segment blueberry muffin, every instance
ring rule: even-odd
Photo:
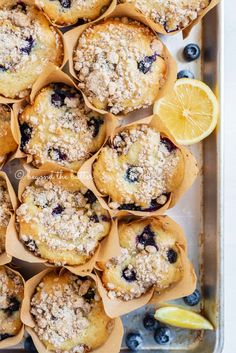
[[[6,182],[4,178],[0,176],[0,255],[2,255],[5,251],[6,232],[11,216],[12,207],[10,197],[8,191]]]
[[[2,162],[9,153],[15,151],[17,148],[17,144],[12,134],[11,127],[11,113],[10,109],[7,105],[3,104],[0,104],[0,163]]]
[[[61,37],[57,31],[51,26],[45,16],[40,12],[34,6],[30,5],[23,1],[11,0],[0,0],[0,35],[1,39],[0,44],[0,94],[9,98],[21,98],[29,94],[29,90],[38,77],[49,62],[59,66],[62,64],[63,56],[63,46]]]
[[[55,272],[51,272],[44,277],[37,287],[35,292],[31,300],[31,313],[35,322],[34,330],[37,335],[48,351],[59,353],[85,353],[95,349],[105,343],[114,327],[114,321],[105,314],[101,298],[97,290],[95,282],[89,277],[80,277],[73,274],[68,271],[63,271],[59,276]]]
[[[104,117],[86,107],[82,96],[80,92],[69,86],[62,84],[51,84],[40,91],[37,95],[33,104],[26,107],[20,115],[19,119],[21,134],[21,149],[27,154],[31,155],[33,159],[33,163],[37,168],[48,162],[54,162],[61,166],[69,168],[74,170],[78,170],[82,163],[100,148],[105,139],[106,129]]]
[[[184,173],[184,159],[181,151],[170,139],[163,135],[153,127],[143,124],[139,125],[135,124],[123,129],[115,135],[112,141],[102,149],[93,165],[93,176],[96,187],[104,196],[108,196],[109,208],[116,210],[155,211],[162,207],[169,199],[172,191],[176,190],[182,181]]]
[[[111,3],[111,0],[36,0],[36,5],[44,11],[47,16],[51,19],[51,21],[59,25],[69,25],[75,23],[78,19],[82,19],[86,21],[94,20],[103,14]]]
[[[72,265],[81,265],[86,263],[92,256],[96,250],[101,239],[107,235],[110,229],[110,219],[107,211],[103,210],[93,193],[81,184],[77,178],[73,175],[68,173],[52,175],[39,177],[32,183],[26,187],[22,195],[22,203],[17,212],[17,217],[19,224],[19,236],[26,248],[37,256],[57,265],[63,264]]]
[[[102,279],[103,283],[107,289],[110,299],[119,298],[126,301],[139,297],[154,286],[157,292],[161,292],[177,282],[182,278],[183,272],[181,257],[175,235],[166,230],[157,219],[151,218],[144,220],[136,221],[126,224],[120,224],[118,228],[120,247],[121,245],[121,256],[112,258],[107,263],[102,265],[103,270]]]
[[[18,334],[22,327],[22,323],[20,319],[20,309],[23,298],[24,292],[24,285],[21,277],[7,267],[5,266],[0,266],[0,341],[4,340],[10,337],[12,337]]]
[[[141,12],[148,18],[164,27],[166,32],[170,32],[182,29],[186,27],[201,14],[202,11],[210,4],[210,0],[151,0],[121,0],[120,2],[132,3]]]
[[[107,110],[114,114],[131,112],[136,109],[143,108],[152,105],[158,96],[159,90],[164,84],[167,76],[166,51],[163,45],[153,32],[142,24],[125,18],[112,18],[87,28],[80,37],[74,51],[74,68],[78,77],[81,82],[79,86],[84,92],[93,106],[99,109]]]

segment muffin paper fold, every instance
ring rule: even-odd
[[[75,46],[76,46],[79,38],[84,31],[92,25],[95,25],[100,21],[96,20],[96,21],[86,24],[77,27],[71,30],[64,34],[68,56],[69,62],[69,70],[71,75],[78,81],[80,81],[74,69],[74,62],[73,58]],[[177,76],[177,66],[175,61],[166,46],[162,42],[165,53],[165,61],[167,65],[167,77],[165,83],[159,91],[157,99],[159,99],[165,95],[173,86],[176,80]],[[146,19],[138,13],[122,5],[118,5],[112,12],[102,18],[107,19],[115,17],[128,17],[132,19],[140,22],[147,26],[152,30],[148,23]],[[85,95],[85,100],[88,107],[103,114],[108,112],[105,110],[98,109],[91,104]],[[117,115],[118,117],[124,115],[122,113]],[[161,40],[157,36],[157,39]]]
[[[118,217],[113,226],[108,239],[107,239],[105,244],[97,259],[97,268],[96,272],[97,276],[98,289],[103,300],[105,310],[108,316],[114,318],[131,312],[147,304],[157,304],[164,301],[177,299],[193,293],[196,288],[196,282],[197,280],[195,272],[188,256],[186,240],[184,233],[181,227],[168,216],[149,217],[156,220],[157,220],[162,228],[175,235],[176,241],[176,246],[178,249],[181,256],[183,270],[181,279],[159,293],[155,291],[154,286],[138,298],[126,301],[119,298],[114,299],[110,299],[107,294],[107,290],[103,284],[101,278],[102,272],[102,268],[108,260],[119,255],[121,249],[120,247],[118,233],[118,223],[124,223],[129,224],[141,221],[143,219],[149,219],[147,218],[130,218],[132,219]]]
[[[43,278],[44,276],[53,271],[57,270],[59,269],[53,268],[44,270],[36,275],[26,282],[25,287],[24,298],[22,306],[21,315],[21,319],[26,327],[26,331],[30,334],[39,353],[50,353],[53,351],[48,351],[37,335],[33,329],[35,325],[32,315],[30,313],[30,305],[31,299],[34,293],[37,286]],[[114,327],[109,337],[105,343],[97,349],[90,351],[93,353],[119,353],[121,345],[123,334],[123,326],[120,318],[116,318],[114,322]],[[97,284],[97,277],[93,274],[81,272],[79,270],[66,267],[70,271],[75,274],[82,277],[87,276],[91,277]],[[99,293],[99,287],[98,291]]]
[[[14,236],[16,232],[15,225],[15,213],[18,203],[16,195],[8,177],[6,173],[2,171],[0,171],[0,177],[2,177],[6,182],[7,188],[12,206],[12,210],[10,220],[7,227],[6,231],[5,252],[0,255],[0,265],[3,265],[11,262],[12,258],[8,250],[7,243],[11,243],[14,247]],[[0,348],[1,346],[1,341],[0,343]]]
[[[110,136],[110,140],[112,141],[115,135],[127,127],[132,126],[145,124],[156,129],[168,137],[179,148],[182,153],[184,160],[185,167],[184,170],[184,174],[182,182],[177,189],[172,192],[166,204],[161,207],[155,211],[143,211],[121,210],[117,210],[111,209],[105,199],[106,195],[102,195],[97,188],[94,181],[92,172],[93,168],[93,164],[96,160],[101,150],[101,149],[92,157],[83,164],[78,173],[78,177],[83,184],[87,186],[87,188],[93,191],[93,192],[99,200],[103,208],[107,209],[112,216],[124,216],[128,214],[132,214],[138,216],[154,216],[163,214],[166,211],[174,206],[188,189],[189,189],[195,180],[198,174],[198,170],[197,163],[195,158],[188,149],[182,146],[177,143],[172,135],[157,115],[153,115],[146,118],[133,122],[129,124],[114,128]]]
[[[10,337],[2,341],[0,341],[0,350],[3,349],[8,348],[14,346],[18,344],[22,341],[24,334],[24,325],[22,321],[22,327],[18,334],[12,337]],[[21,277],[24,286],[25,288],[25,283],[24,279],[20,273],[14,270],[8,266],[6,266],[8,269],[9,270],[15,274]],[[23,303],[22,301],[22,305],[20,311],[22,310]]]

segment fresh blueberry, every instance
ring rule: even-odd
[[[184,300],[185,304],[189,305],[190,306],[194,306],[198,304],[200,302],[201,298],[201,294],[199,290],[197,288],[191,295],[184,297]]]
[[[126,178],[129,182],[133,183],[138,181],[139,179],[140,173],[137,168],[138,167],[130,166],[129,166],[126,172]]]
[[[97,200],[96,196],[94,195],[92,191],[88,190],[87,191],[84,195],[85,198],[87,199],[88,203],[92,204],[96,202]]]
[[[21,140],[21,147],[20,145],[21,150],[23,150],[25,146],[29,141],[31,137],[33,129],[28,124],[24,122],[21,126],[20,124]]]
[[[102,119],[98,118],[96,118],[92,117],[88,122],[88,126],[93,128],[93,137],[96,137],[98,135],[100,128],[101,124],[102,126],[104,122]]]
[[[24,344],[24,348],[26,353],[38,353],[38,352],[35,346],[31,337],[29,335],[25,340]]]
[[[193,79],[195,78],[193,73],[189,70],[183,70],[179,71],[177,75],[177,79],[185,78],[189,78]]]
[[[58,215],[60,215],[65,209],[63,206],[59,205],[53,209],[52,214],[53,216]]]
[[[64,153],[58,148],[50,147],[48,150],[48,156],[54,160],[57,161],[65,161],[67,159],[67,155]]]
[[[132,282],[136,280],[136,273],[134,269],[129,269],[127,266],[122,272],[122,277],[128,282]]]
[[[145,74],[149,72],[152,66],[152,65],[156,60],[158,55],[156,54],[149,56],[145,56],[144,59],[139,62],[138,63],[138,67],[139,71],[140,71]]]
[[[183,52],[185,60],[189,62],[190,62],[195,60],[199,58],[201,52],[199,46],[196,44],[191,43],[186,46],[185,47]]]
[[[143,343],[143,339],[141,335],[138,333],[128,333],[126,337],[126,344],[128,348],[132,351],[136,351],[140,349],[141,348]]]
[[[169,263],[173,264],[174,263],[177,261],[178,256],[175,250],[171,249],[170,248],[167,252],[167,256]]]
[[[161,137],[161,143],[164,144],[167,149],[170,153],[175,150],[177,149],[177,148],[171,140],[165,137]]]
[[[86,294],[83,296],[88,303],[91,303],[95,296],[95,290],[93,288],[89,288]]]
[[[99,219],[97,215],[96,214],[92,216],[90,216],[90,220],[94,222],[95,223],[99,223]]]
[[[4,334],[0,334],[0,341],[2,341],[8,338],[12,337],[12,335],[5,333]]]
[[[145,329],[149,331],[153,331],[157,328],[159,327],[159,322],[155,319],[153,314],[149,313],[147,313],[144,318],[143,321],[143,325]]]
[[[137,242],[143,245],[145,246],[143,247],[149,246],[153,246],[157,248],[158,250],[158,248],[155,242],[155,233],[152,232],[149,225],[144,228],[142,233],[141,234],[137,236]]]
[[[158,344],[163,345],[167,344],[171,342],[171,330],[167,327],[160,327],[155,330],[154,337],[155,340]]]
[[[11,297],[9,300],[9,304],[7,309],[3,310],[9,315],[12,315],[12,313],[18,311],[20,307],[20,303],[16,297]]]
[[[3,72],[7,71],[6,67],[2,65],[0,65],[0,71]]]
[[[29,37],[25,39],[26,45],[22,48],[20,50],[21,52],[29,55],[31,51],[34,44],[34,41],[31,35],[30,37]]]
[[[71,0],[59,0],[62,7],[67,9],[71,7]]]

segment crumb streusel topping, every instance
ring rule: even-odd
[[[2,254],[5,250],[5,232],[10,220],[12,207],[10,198],[7,187],[6,181],[2,178],[0,178],[0,227],[1,231],[0,238],[0,254]]]

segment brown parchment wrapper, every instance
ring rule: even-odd
[[[191,186],[195,180],[198,174],[198,169],[196,160],[192,154],[184,147],[177,143],[172,135],[161,120],[156,114],[151,116],[114,129],[111,134],[110,139],[113,140],[114,136],[122,130],[129,126],[143,124],[147,124],[151,127],[155,128],[159,131],[171,139],[174,143],[181,151],[184,158],[185,166],[184,172],[184,176],[182,182],[176,190],[172,192],[169,199],[166,204],[157,210],[152,212],[148,211],[117,210],[111,209],[104,198],[107,195],[102,195],[96,187],[93,177],[92,172],[93,164],[97,158],[100,152],[99,151],[91,158],[83,164],[78,173],[78,176],[82,183],[92,190],[99,200],[102,206],[109,211],[112,216],[124,216],[128,214],[132,214],[138,216],[154,216],[163,214],[166,210],[173,207],[178,201],[181,197]]]
[[[30,334],[39,353],[51,353],[45,347],[33,329],[35,325],[34,319],[30,313],[30,302],[33,295],[37,286],[46,274],[50,272],[55,270],[55,268],[51,269],[48,269],[41,272],[26,282],[24,296],[21,313],[21,318],[26,327],[27,332]],[[114,327],[107,341],[100,347],[92,351],[94,353],[119,353],[121,345],[123,333],[123,326],[121,320],[118,318],[116,318]],[[77,275],[82,276],[90,276],[97,284],[97,278],[94,274],[82,273],[74,269],[70,271]]]
[[[167,32],[164,27],[164,26],[159,23],[154,22],[154,21],[143,14],[135,7],[135,4],[130,3],[120,4],[117,6],[117,10],[121,9],[130,12],[135,13],[141,17],[147,24],[151,28],[158,33],[165,35],[170,35],[168,36],[174,35],[182,31],[183,33],[183,37],[186,38],[189,34],[192,28],[201,21],[204,16],[221,1],[219,0],[211,0],[210,4],[202,11],[200,13],[198,17],[194,20],[190,22],[187,26],[175,31]]]
[[[69,60],[69,69],[72,76],[78,81],[79,81],[78,77],[74,69],[74,60],[73,62],[74,49],[77,44],[79,38],[84,31],[89,27],[99,21],[94,21],[94,22],[82,25],[71,30],[64,34],[65,40],[67,47],[68,56]],[[165,95],[173,86],[177,78],[177,66],[175,61],[168,50],[166,46],[162,43],[164,48],[165,54],[165,61],[167,65],[167,78],[164,85],[159,91],[157,99],[159,99]],[[146,19],[136,11],[134,11],[126,7],[118,5],[114,10],[104,17],[106,19],[114,17],[128,17],[140,22],[148,26],[149,25]],[[86,96],[85,99],[87,106],[96,111],[104,114],[106,111],[95,108],[89,101]],[[120,115],[125,115],[121,113]]]
[[[7,188],[10,198],[12,206],[12,208],[11,217],[7,227],[6,234],[6,239],[5,246],[6,248],[4,253],[0,255],[0,265],[3,265],[8,263],[11,262],[12,258],[8,250],[7,245],[8,242],[13,244],[14,240],[14,235],[16,231],[15,228],[15,224],[14,220],[15,218],[14,214],[16,210],[18,203],[14,190],[6,173],[2,171],[0,171],[0,177],[2,177],[6,182]]]
[[[27,249],[19,239],[17,231],[13,232],[12,233],[10,242],[8,237],[6,248],[8,252],[11,256],[30,263],[37,263],[44,264],[49,267],[56,267],[52,264],[47,261],[47,260],[42,258],[35,255],[31,252],[27,250]],[[25,164],[24,167],[27,171],[27,174],[20,180],[18,192],[18,197],[21,203],[22,199],[21,197],[26,187],[30,185],[37,177],[41,177],[46,176],[52,174],[48,171],[41,170],[35,169]],[[102,243],[100,242],[93,256],[83,265],[67,266],[67,268],[73,270],[74,268],[79,270],[80,272],[84,271],[85,272],[91,272],[95,266],[100,249]],[[61,172],[58,172],[58,176],[62,175]],[[13,217],[13,222],[16,222],[15,217]],[[106,236],[109,237],[109,234]]]
[[[139,222],[142,218],[131,218],[133,219],[119,217],[114,223],[109,237],[104,245],[102,250],[99,254],[97,261],[98,288],[103,300],[105,310],[108,316],[113,317],[121,316],[137,309],[149,303],[156,304],[166,300],[172,300],[191,294],[195,290],[197,279],[192,265],[188,258],[186,238],[181,227],[168,216],[161,216],[157,217],[150,217],[150,220],[154,218],[159,221],[160,226],[165,230],[175,235],[177,247],[181,256],[183,272],[183,276],[179,282],[175,283],[166,289],[159,293],[155,291],[154,287],[140,297],[132,300],[126,301],[119,298],[111,299],[108,297],[106,288],[103,286],[99,264],[103,267],[106,262],[113,257],[119,257],[121,249],[119,242],[118,227],[118,223],[124,223],[131,224],[129,223]]]
[[[47,86],[52,83],[63,83],[74,88],[79,91],[84,99],[84,95],[74,82],[66,73],[62,71],[56,66],[52,64],[49,64],[44,72],[39,77],[33,86],[30,96],[30,104],[33,105],[35,98],[42,88]],[[18,144],[18,148],[12,159],[22,158],[26,158],[26,163],[32,163],[33,159],[33,156],[25,153],[20,150],[21,133],[20,132],[18,117],[21,111],[29,104],[25,101],[14,103],[13,108],[13,124],[12,129],[14,137]],[[78,170],[73,170],[56,163],[57,162],[48,162],[40,166],[39,169],[53,172],[56,171],[71,171],[75,172]],[[106,134],[104,142],[105,143],[114,127],[114,124],[116,127],[116,120],[112,114],[108,113],[103,115],[106,128]],[[85,162],[82,160],[80,166]]]
[[[24,334],[24,325],[22,321],[22,327],[18,334],[12,337],[6,339],[2,341],[0,341],[0,350],[3,349],[13,346],[14,346],[20,343],[23,338]],[[10,271],[21,277],[22,280],[25,287],[25,282],[23,277],[22,277],[20,273],[14,270],[8,266],[6,266]],[[22,306],[21,309],[19,310],[22,310]],[[23,302],[22,305],[23,307]]]

